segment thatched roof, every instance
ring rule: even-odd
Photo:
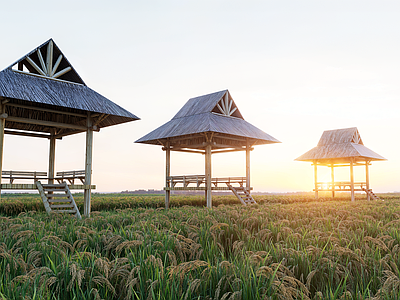
[[[81,78],[51,38],[7,68],[0,72],[0,99],[7,100],[7,113],[14,117],[25,118],[29,115],[32,116],[32,111],[28,112],[25,106],[60,111],[62,115],[56,115],[49,113],[43,113],[37,116],[40,120],[53,121],[84,125],[86,121],[81,118],[64,117],[69,113],[86,115],[90,113],[103,115],[103,120],[99,122],[98,127],[105,127],[131,121],[138,120],[139,118],[88,87]],[[7,128],[48,132],[47,126],[29,125],[6,120]]]
[[[356,127],[341,129],[324,131],[317,146],[296,159],[298,161],[311,161],[334,162],[348,162],[351,158],[357,161],[363,161],[386,160],[386,159],[363,145],[363,143],[359,133]]]
[[[232,139],[236,137],[239,139],[248,138],[257,141],[257,144],[279,143],[278,140],[249,123],[245,121],[227,89],[222,91],[189,99],[177,114],[168,122],[136,141],[137,143],[160,144],[160,140],[171,139],[187,136],[187,139],[195,139],[205,133],[214,133],[221,138],[225,137]],[[202,147],[193,147],[197,149]]]

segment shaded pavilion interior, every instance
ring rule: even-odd
[[[4,134],[16,135],[27,137],[44,138],[49,140],[49,158],[48,173],[41,179],[47,179],[49,183],[53,183],[57,178],[55,171],[55,154],[56,140],[60,140],[66,136],[86,132],[86,149],[84,173],[81,184],[69,184],[70,189],[84,189],[84,213],[87,217],[90,213],[91,189],[95,188],[91,181],[92,171],[93,132],[98,132],[102,128],[140,119],[139,118],[88,87],[51,38],[2,71],[0,73],[0,170],[3,178],[10,178],[10,184],[1,184],[1,189],[36,189],[35,184],[21,184],[13,183],[12,174],[2,169],[3,161]]]
[[[169,208],[170,190],[204,190],[207,207],[212,207],[212,190],[231,190],[243,204],[255,203],[250,194],[251,189],[250,180],[250,153],[255,145],[279,143],[278,140],[245,121],[228,90],[218,92],[189,99],[187,102],[171,120],[138,140],[135,143],[159,145],[166,153],[165,207]],[[246,177],[213,178],[211,172],[211,155],[238,151],[242,151],[246,153]],[[205,155],[205,175],[192,175],[170,176],[170,151],[186,152]],[[239,197],[240,192],[244,195]]]
[[[355,192],[365,192],[369,201],[371,197],[379,200],[370,187],[369,172],[369,167],[372,161],[381,161],[386,159],[368,148],[364,145],[358,130],[356,127],[324,131],[317,146],[296,159],[296,161],[304,161],[311,162],[314,167],[314,188],[316,200],[318,198],[318,191],[330,191],[335,198],[335,192],[340,192],[347,191],[351,192],[351,200],[355,202]],[[350,175],[350,181],[335,181],[334,167],[349,167]],[[331,182],[318,182],[318,166],[325,166],[331,168]],[[354,182],[354,166],[361,166],[365,168],[365,182]]]

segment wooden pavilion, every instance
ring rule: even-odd
[[[324,131],[317,146],[296,159],[298,161],[308,161],[313,163],[314,169],[315,188],[314,188],[316,200],[318,197],[318,191],[331,191],[334,198],[336,191],[351,191],[351,200],[355,201],[355,191],[365,192],[369,201],[371,197],[374,199],[380,199],[370,190],[369,175],[369,165],[374,161],[386,160],[385,158],[365,147],[358,131],[356,127],[350,128]],[[350,167],[350,182],[335,182],[334,171],[334,167]],[[317,169],[318,166],[326,166],[331,168],[331,182],[318,182]],[[354,182],[353,166],[365,166],[366,182]]]
[[[24,189],[39,189],[47,211],[57,211],[74,213],[80,216],[69,189],[84,189],[84,213],[87,217],[90,213],[91,189],[95,188],[91,181],[92,171],[92,149],[93,131],[99,132],[101,128],[136,120],[139,118],[88,87],[84,82],[52,39],[50,39],[5,69],[0,72],[0,170],[3,178],[10,179],[8,184],[1,183],[1,189],[19,190]],[[50,139],[48,172],[8,171],[2,171],[4,134]],[[86,131],[86,143],[85,170],[61,172],[55,173],[55,153],[56,139],[60,140],[64,137]],[[34,184],[14,183],[19,180],[32,180]],[[42,184],[41,180],[46,180],[47,184]],[[80,180],[81,184],[76,184],[75,180]]]
[[[228,90],[218,92],[189,99],[177,114],[168,122],[136,141],[138,143],[161,145],[166,153],[166,176],[165,197],[165,207],[169,208],[170,190],[204,190],[208,209],[212,207],[212,190],[231,190],[244,205],[255,202],[250,193],[251,189],[250,182],[250,152],[255,145],[279,143],[279,141],[244,120]],[[211,178],[211,154],[225,153],[235,151],[246,151],[246,177]],[[177,151],[201,154],[205,155],[205,175],[192,175],[170,176],[170,151]]]

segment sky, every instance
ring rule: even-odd
[[[89,87],[141,118],[137,121],[102,129],[94,134],[93,179],[97,192],[115,192],[139,189],[162,189],[165,181],[165,154],[159,146],[135,144],[136,140],[170,120],[189,98],[228,89],[245,119],[283,143],[257,146],[251,154],[251,181],[255,191],[274,192],[312,191],[313,187],[313,168],[310,163],[293,160],[315,146],[324,130],[357,127],[365,145],[388,160],[373,163],[370,169],[371,186],[375,192],[400,191],[400,1],[338,0],[271,1],[265,0],[171,0],[59,1],[1,0],[0,16],[2,21],[0,59],[0,70],[5,68],[51,37]],[[2,170],[47,170],[49,145],[47,140],[6,135]],[[84,169],[85,133],[57,140],[56,151],[56,171]],[[212,176],[245,176],[245,153],[226,153],[212,156]],[[173,152],[171,156],[171,175],[204,174],[204,159],[203,155]],[[336,180],[349,181],[349,169],[339,169],[336,175]],[[330,169],[320,167],[319,181],[330,181]],[[355,167],[355,181],[364,181],[364,168]]]

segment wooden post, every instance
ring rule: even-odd
[[[318,183],[317,168],[317,161],[314,161],[314,173],[315,189],[315,199],[318,199]]]
[[[350,175],[351,191],[351,201],[353,202],[355,201],[354,186],[354,180],[353,163],[353,159],[351,159],[350,164]]]
[[[2,172],[3,156],[4,138],[5,120],[6,119],[2,118],[0,120],[0,201],[1,199],[1,182]],[[1,113],[5,113],[5,105],[0,102],[0,111]]]
[[[250,146],[249,141],[247,138],[246,145],[246,188],[250,194],[250,186],[251,188],[250,181]]]
[[[331,173],[332,189],[332,198],[336,197],[335,196],[335,186],[334,182],[335,184],[334,177],[334,164],[331,164]]]
[[[367,198],[368,202],[370,199],[369,188],[370,190],[369,177],[369,161],[366,161],[366,182]]]
[[[166,184],[166,188],[169,188],[170,186],[170,179],[169,181],[170,173],[170,142],[168,141],[166,145]],[[165,194],[165,209],[167,209],[169,208],[170,196],[170,190],[166,189]]]
[[[85,186],[86,186],[84,190],[84,215],[88,217],[90,216],[91,200],[91,190],[90,185],[91,187],[92,165],[93,134],[92,125],[92,119],[90,115],[90,113],[87,118],[86,144],[85,168]]]
[[[51,134],[50,140],[49,157],[48,176],[50,178],[48,181],[49,184],[53,184],[54,183],[54,179],[52,179],[55,175],[55,151],[56,141],[55,134],[54,130]]]
[[[212,144],[208,143],[205,150],[205,165],[206,193],[205,191],[206,198],[207,208],[211,208],[212,206],[212,201],[211,182],[211,145]]]

